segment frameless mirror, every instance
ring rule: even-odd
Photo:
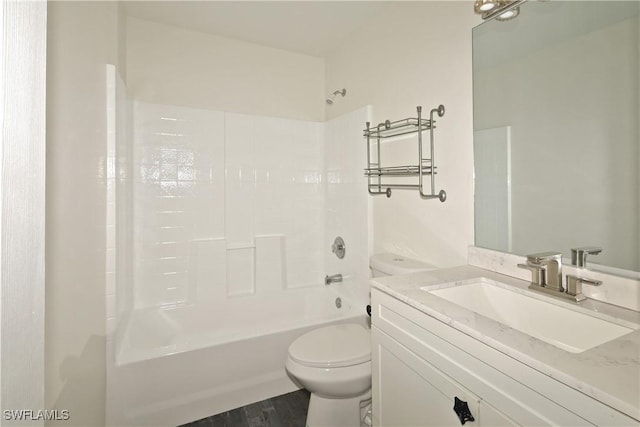
[[[522,255],[556,249],[569,258],[571,248],[585,246],[603,247],[601,254],[589,258],[587,267],[640,278],[640,234],[639,63],[640,43],[639,20],[640,3],[635,1],[529,1],[521,5],[520,17],[509,21],[488,21],[473,29],[475,212],[475,246]]]

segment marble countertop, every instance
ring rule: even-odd
[[[398,276],[372,278],[372,286],[396,298],[515,359],[636,419],[640,419],[640,313],[601,302],[588,299],[578,304],[547,296],[527,289],[529,282],[472,266],[463,266]],[[635,331],[580,353],[571,353],[431,294],[420,288],[436,289],[452,283],[465,281],[482,277],[514,287],[518,293],[533,293],[537,299],[547,298],[557,305],[561,305],[605,319],[611,317],[619,320],[620,324],[631,327]]]

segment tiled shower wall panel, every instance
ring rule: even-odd
[[[255,138],[254,117],[249,115],[225,113],[225,193],[226,230],[227,248],[227,295],[231,296],[252,295],[255,291],[255,280],[254,261],[255,257],[254,234],[254,196],[255,192],[254,177],[255,164],[254,157]]]
[[[368,212],[367,205],[369,197],[363,170],[366,166],[366,141],[361,134],[366,122],[371,120],[371,106],[362,108],[335,118],[325,123],[326,204],[327,203],[325,244],[327,248],[331,247],[335,237],[340,235],[345,241],[346,251],[343,259],[339,259],[329,251],[325,252],[327,270],[329,274],[341,273],[344,277],[342,286],[346,295],[352,295],[354,301],[368,301],[369,278],[368,259]]]
[[[323,245],[324,237],[325,196],[323,185],[323,123],[264,117],[255,117],[256,142],[255,147],[255,236],[269,237],[283,236],[284,239],[272,240],[273,244],[280,243],[286,246],[279,251],[285,256],[285,282],[281,285],[286,288],[292,288],[312,286],[323,286],[325,272],[323,254],[328,248]],[[270,264],[281,264],[281,260],[271,254],[265,254],[269,259]]]
[[[133,142],[133,246],[135,307],[192,303],[258,294],[262,292],[305,286],[321,286],[324,275],[322,250],[325,204],[322,178],[323,158],[323,125],[319,123],[262,117],[139,102],[135,102]]]
[[[208,250],[208,242],[225,237],[224,182],[224,113],[183,107],[134,102],[134,117],[133,156],[134,160],[133,183],[134,298],[136,307],[186,303],[196,290],[188,288],[198,285],[189,280],[189,268],[191,257],[198,257],[198,251]],[[214,244],[220,250],[211,254],[211,264],[225,264],[226,247]]]

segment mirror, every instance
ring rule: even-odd
[[[476,246],[522,255],[552,250],[561,252],[570,260],[570,248],[588,246],[603,247],[601,254],[588,258],[588,268],[640,278],[640,223],[639,72],[640,34],[638,24],[640,2],[612,1],[529,1],[521,5],[520,17],[509,21],[490,20],[473,29],[475,213]]]

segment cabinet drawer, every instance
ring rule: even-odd
[[[373,388],[375,404],[373,417],[374,425],[382,427],[389,426],[421,426],[458,427],[462,423],[454,411],[454,397],[466,402],[474,420],[464,423],[469,426],[516,426],[517,424],[465,388],[374,326],[372,330],[373,351],[376,355],[373,367],[374,386]]]
[[[372,292],[372,317],[373,325],[419,357],[466,388],[518,424],[527,426],[536,425],[560,425],[583,426],[593,425],[578,415],[568,410],[534,390],[493,367],[500,366],[505,362],[519,364],[518,369],[523,370],[530,368],[494,350],[492,356],[491,365],[477,358],[473,353],[478,346],[490,348],[476,340],[375,289]],[[439,327],[438,336],[428,330],[423,322],[437,322],[433,326]],[[450,343],[462,335],[466,345],[463,349]],[[566,388],[563,384],[556,382],[558,386]],[[535,383],[533,387],[546,386]]]

